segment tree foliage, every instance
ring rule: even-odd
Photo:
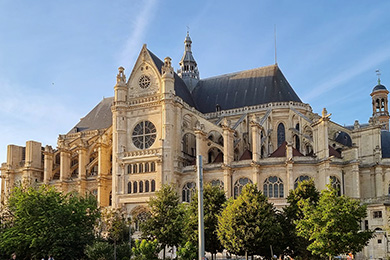
[[[187,241],[184,246],[179,247],[177,253],[179,257],[179,259],[184,260],[191,260],[198,259],[198,249],[192,242],[188,241]]]
[[[247,184],[243,189],[241,195],[235,200],[230,199],[226,207],[218,218],[218,225],[217,234],[223,246],[229,251],[236,254],[241,254],[245,253],[246,256],[251,255],[270,255],[270,245],[277,244],[277,240],[281,232],[280,226],[277,220],[277,216],[274,207],[254,184]]]
[[[8,218],[0,235],[0,250],[7,253],[9,255],[14,252],[18,255],[18,259],[39,259],[50,254],[59,259],[82,259],[84,256],[84,248],[94,240],[94,224],[99,215],[96,200],[94,196],[89,196],[83,197],[76,194],[63,194],[56,191],[52,188],[42,186],[38,188],[25,188],[19,187],[14,189],[8,201],[7,208],[11,217]]]
[[[138,240],[135,241],[135,244],[132,250],[134,257],[135,260],[157,260],[158,258],[158,252],[160,251],[160,247],[158,242],[157,239],[150,241],[143,239],[142,241]]]
[[[217,233],[218,219],[218,215],[223,211],[224,205],[226,201],[225,192],[218,187],[207,184],[204,188],[203,198],[204,218],[204,231],[205,251],[215,254],[218,252],[222,252],[223,247],[218,238]],[[185,230],[186,237],[187,241],[189,241],[196,247],[198,244],[198,197],[197,192],[193,197],[187,210],[187,218]]]
[[[160,190],[156,192],[156,197],[150,199],[149,203],[150,213],[150,217],[145,222],[141,224],[141,229],[143,236],[149,239],[157,239],[164,250],[164,259],[165,257],[165,246],[174,247],[172,246],[178,247],[182,240],[184,223],[183,224],[184,212],[184,208],[179,202],[179,198],[172,186],[164,185]]]
[[[307,200],[307,203],[314,206],[319,202],[320,192],[316,189],[313,179],[300,182],[297,188],[293,190],[291,190],[287,198],[288,206],[284,207],[283,212],[280,213],[281,218],[280,222],[283,230],[282,247],[284,249],[285,253],[291,256],[299,256],[305,259],[317,259],[317,256],[313,256],[311,252],[306,249],[310,243],[308,240],[302,237],[298,236],[296,228],[296,221],[301,219],[305,216],[299,202],[303,200]]]
[[[365,245],[367,245],[374,232],[368,230],[360,231],[360,221],[367,216],[366,205],[360,205],[360,202],[345,196],[338,196],[336,190],[329,185],[327,189],[322,191],[317,205],[309,203],[308,199],[300,201],[304,217],[296,221],[297,225],[298,234],[310,241],[308,248],[312,253],[317,255],[330,257],[341,254],[354,253],[361,251]]]

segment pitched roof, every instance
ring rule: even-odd
[[[195,107],[195,102],[194,102],[191,94],[183,80],[175,73],[174,74],[174,88],[176,95],[183,99],[184,102],[193,107]],[[154,54],[149,50],[148,51],[152,59],[161,74],[161,69],[164,63],[163,61],[162,61]]]
[[[284,157],[286,156],[286,152],[287,148],[286,149],[287,143],[287,141],[285,141],[268,157]],[[304,156],[303,154],[299,152],[296,148],[292,147],[293,156]]]
[[[112,124],[112,115],[111,106],[114,99],[113,97],[108,97],[110,98],[105,98],[97,105],[84,117],[80,119],[79,123],[68,132],[68,134],[73,133],[93,130],[109,128]]]
[[[216,111],[217,104],[223,110],[256,105],[274,102],[284,102],[289,101],[302,102],[290,85],[277,65],[272,65],[255,69],[228,74],[200,80],[192,93],[198,110],[204,113],[208,113]]]

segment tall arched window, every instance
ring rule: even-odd
[[[342,193],[341,188],[341,183],[339,179],[335,176],[330,176],[330,182],[333,188],[337,190],[338,197],[339,195],[340,197]]]
[[[296,179],[294,183],[294,189],[296,189],[298,187],[299,183],[305,180],[309,180],[310,178],[310,177],[306,175],[302,175],[297,178]]]
[[[140,163],[139,166],[139,173],[142,173],[143,171],[143,163]]]
[[[147,179],[145,182],[145,192],[149,192],[149,182]]]
[[[128,174],[131,174],[132,172],[132,165],[130,164],[127,165],[127,170]]]
[[[138,183],[136,182],[137,181],[133,182],[133,193],[137,193],[138,186],[137,188]]]
[[[285,140],[285,128],[283,123],[281,123],[278,125],[277,132],[277,144],[279,148],[281,145]]]
[[[283,198],[284,196],[284,186],[282,180],[276,176],[271,176],[264,181],[263,189],[264,193],[264,195],[270,198]]]
[[[155,180],[151,180],[151,192],[154,192],[155,190]]]
[[[132,189],[132,184],[129,180],[128,185],[128,192],[126,193],[130,194]]]
[[[155,162],[152,162],[151,165],[151,172],[155,172],[156,168],[155,170]]]
[[[234,187],[234,197],[235,199],[241,194],[242,190],[242,189],[246,184],[251,183],[253,182],[250,179],[246,178],[241,178],[235,182]]]
[[[194,182],[188,182],[183,186],[182,193],[182,201],[185,202],[190,202],[194,192],[195,192],[195,188],[196,186]]]
[[[149,162],[145,163],[145,172],[149,172],[149,163],[147,163]]]
[[[139,181],[139,192],[142,193],[144,189],[143,182],[144,181]]]
[[[132,173],[137,173],[137,164],[133,164],[133,169]]]

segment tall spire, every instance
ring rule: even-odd
[[[180,67],[180,68],[177,72],[178,74],[183,80],[186,84],[189,90],[192,92],[199,80],[199,72],[197,66],[197,64],[192,54],[191,45],[192,45],[192,41],[189,35],[189,31],[187,29],[187,34],[184,41],[184,54],[182,58],[179,63]]]

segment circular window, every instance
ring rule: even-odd
[[[143,121],[136,125],[133,131],[132,135],[132,139],[135,146],[140,149],[146,149],[152,146],[155,141],[156,137],[156,128],[152,122],[148,121]]]
[[[139,79],[139,86],[144,89],[148,88],[150,86],[151,82],[150,77],[146,76],[147,75],[142,75]]]

